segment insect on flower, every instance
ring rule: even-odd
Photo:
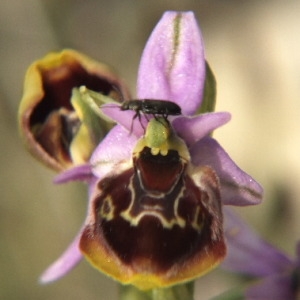
[[[128,110],[132,110],[136,112],[133,118],[133,120],[137,118],[139,119],[141,125],[145,132],[145,129],[141,121],[141,111],[145,116],[151,114],[156,120],[158,115],[162,116],[165,121],[169,115],[181,115],[181,110],[180,106],[173,102],[164,100],[146,99],[135,99],[133,100],[124,101],[120,107],[122,111]],[[149,121],[147,117],[145,118]],[[131,130],[132,132],[132,127]]]
[[[151,114],[155,117],[158,115],[162,115],[165,119],[170,115],[180,115],[181,113],[181,109],[176,103],[169,101],[163,100],[145,99],[143,100],[132,100],[124,101],[121,106],[121,110],[133,110],[137,113],[134,117],[134,118],[138,117],[140,120],[140,113],[147,114]]]
[[[137,118],[139,119],[141,125],[145,131],[144,125],[141,120],[141,113],[144,114],[148,122],[147,115],[152,115],[156,119],[158,119],[158,116],[162,116],[165,121],[169,115],[181,115],[181,107],[177,104],[173,102],[165,100],[147,99],[138,99],[124,100],[121,104],[113,99],[109,97],[86,88],[84,85],[79,88],[79,92],[83,100],[84,101],[89,104],[100,117],[105,119],[106,117],[99,109],[104,103],[108,108],[111,104],[112,109],[118,107],[122,111],[133,110],[135,113],[133,120]],[[114,105],[117,104],[118,106]]]

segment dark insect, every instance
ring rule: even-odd
[[[140,121],[141,117],[141,113],[145,114],[150,114],[154,116],[155,117],[157,117],[157,115],[162,115],[166,120],[169,115],[180,115],[181,113],[181,108],[175,103],[170,101],[162,100],[145,99],[143,100],[132,100],[124,101],[121,106],[121,110],[132,110],[136,112],[136,113],[134,117],[134,120],[137,116]]]

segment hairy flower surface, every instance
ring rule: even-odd
[[[243,206],[261,203],[262,189],[254,179],[240,169],[211,135],[213,131],[230,120],[230,114],[225,112],[197,114],[201,109],[206,91],[208,74],[201,34],[193,13],[189,12],[166,12],[153,31],[144,50],[140,64],[137,82],[137,100],[151,99],[157,100],[157,104],[151,102],[150,110],[155,111],[155,105],[168,106],[164,101],[170,101],[180,106],[183,115],[175,116],[167,113],[145,114],[142,106],[138,109],[124,109],[115,102],[102,106],[101,111],[113,120],[117,125],[111,129],[92,154],[89,162],[70,169],[57,176],[56,181],[60,183],[72,180],[83,180],[89,183],[89,199],[88,214],[82,229],[66,251],[41,277],[42,282],[48,282],[59,278],[69,271],[80,259],[83,255],[98,269],[125,284],[132,284],[141,289],[163,287],[191,280],[207,272],[218,265],[225,256],[226,250],[223,234],[222,213],[222,205],[234,205]]]

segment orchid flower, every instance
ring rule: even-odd
[[[23,95],[19,109],[19,125],[22,138],[27,148],[32,155],[48,167],[56,171],[61,171],[88,161],[94,149],[110,127],[107,123],[101,121],[97,116],[92,114],[89,106],[81,98],[80,86],[85,86],[90,89],[110,96],[117,100],[129,96],[127,88],[112,70],[106,65],[98,62],[76,51],[67,49],[57,53],[49,53],[43,58],[34,62],[26,72]]]
[[[299,295],[300,248],[299,242],[296,248],[296,258],[293,259],[260,237],[242,220],[231,210],[225,209],[225,234],[227,242],[228,252],[222,266],[226,270],[245,275],[251,276],[252,281],[241,291],[246,299],[253,299],[280,300],[285,299],[296,300]]]
[[[139,67],[136,91],[136,98],[142,101],[149,99],[157,100],[158,104],[167,106],[166,101],[175,103],[181,108],[182,116],[173,116],[169,114],[144,115],[142,111],[125,110],[114,101],[101,107],[102,112],[117,124],[108,133],[93,152],[89,160],[63,172],[56,177],[56,182],[61,183],[73,180],[87,181],[89,188],[88,214],[82,228],[72,243],[62,256],[47,269],[40,279],[45,283],[62,277],[77,264],[83,256],[96,268],[124,284],[132,284],[143,290],[170,286],[192,280],[216,267],[225,258],[226,248],[223,235],[222,212],[222,205],[246,206],[260,203],[262,199],[262,188],[254,179],[243,171],[234,163],[226,152],[211,135],[213,131],[230,120],[230,114],[226,112],[209,112],[198,114],[203,108],[209,76],[201,33],[193,13],[189,12],[170,12],[165,13],[153,31],[145,47]]]

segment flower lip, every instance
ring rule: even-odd
[[[226,250],[223,238],[221,206],[218,179],[214,171],[208,167],[202,167],[192,170],[186,168],[187,163],[177,151],[168,151],[167,155],[157,154],[152,154],[150,148],[145,147],[140,155],[134,155],[133,165],[121,173],[106,177],[98,182],[96,191],[89,207],[89,216],[80,241],[80,249],[88,260],[97,268],[126,284],[133,284],[141,289],[148,289],[167,286],[193,279],[207,272],[220,263],[225,254]],[[167,198],[169,201],[160,201]],[[164,177],[169,177],[167,182]]]

